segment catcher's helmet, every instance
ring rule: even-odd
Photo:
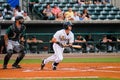
[[[22,19],[25,19],[21,16],[16,16],[15,19],[15,21]]]
[[[68,26],[72,26],[73,24],[69,21],[70,22],[65,22],[63,25],[64,29],[68,29]]]

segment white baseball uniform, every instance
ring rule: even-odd
[[[66,34],[65,29],[64,29],[57,31],[54,35],[53,37],[56,38],[57,41],[62,44],[73,43],[74,41],[74,35],[70,30],[69,34]],[[56,43],[54,43],[53,46],[54,54],[46,59],[44,60],[44,64],[48,63],[49,61],[53,61],[57,63],[58,63],[63,60],[63,54],[64,48],[59,45]]]

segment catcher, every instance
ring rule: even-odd
[[[7,69],[7,65],[11,57],[14,52],[19,53],[19,54],[15,61],[12,65],[12,68],[22,68],[20,67],[22,66],[18,65],[21,60],[22,60],[25,55],[24,47],[23,44],[20,44],[21,40],[22,42],[24,38],[24,35],[26,28],[23,24],[24,20],[22,16],[16,16],[15,18],[15,22],[12,24],[14,25],[12,25],[6,30],[6,34],[4,36],[5,43],[6,47],[7,53],[4,58],[3,69]]]
[[[72,30],[72,23],[70,22],[65,22],[63,25],[64,29],[57,31],[54,35],[51,41],[52,43],[53,41],[53,46],[54,54],[51,56],[43,60],[41,65],[41,69],[42,71],[45,65],[46,64],[51,61],[53,61],[52,69],[55,70],[56,70],[59,63],[59,62],[63,60],[63,52],[65,47],[68,46],[66,47],[71,46],[72,46],[72,44],[74,41],[74,35],[71,30]]]

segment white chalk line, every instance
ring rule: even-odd
[[[97,76],[81,76],[79,77],[31,77],[19,78],[22,79],[27,79],[25,80],[34,79],[66,79],[73,78],[71,79],[82,78],[100,78]],[[10,80],[17,79],[18,79],[17,76],[16,78],[0,78],[0,80],[5,79],[9,80],[10,79]]]
[[[120,68],[120,67],[110,66],[105,66],[101,67],[95,67],[97,68],[93,67],[89,67],[79,68],[60,68],[57,70],[55,70],[59,72],[60,71],[73,72],[109,72],[116,73],[120,73],[120,71],[110,70],[102,70],[105,69],[109,69],[116,68]],[[33,68],[31,69],[25,69],[21,72],[48,72],[52,71],[52,69],[46,68],[44,69],[46,70],[40,70],[40,68]]]

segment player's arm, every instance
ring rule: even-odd
[[[6,31],[5,35],[4,36],[5,45],[7,46],[8,44],[8,35],[10,32],[11,28],[9,27]]]
[[[4,36],[5,44],[7,47],[8,43],[8,35],[6,34]]]

